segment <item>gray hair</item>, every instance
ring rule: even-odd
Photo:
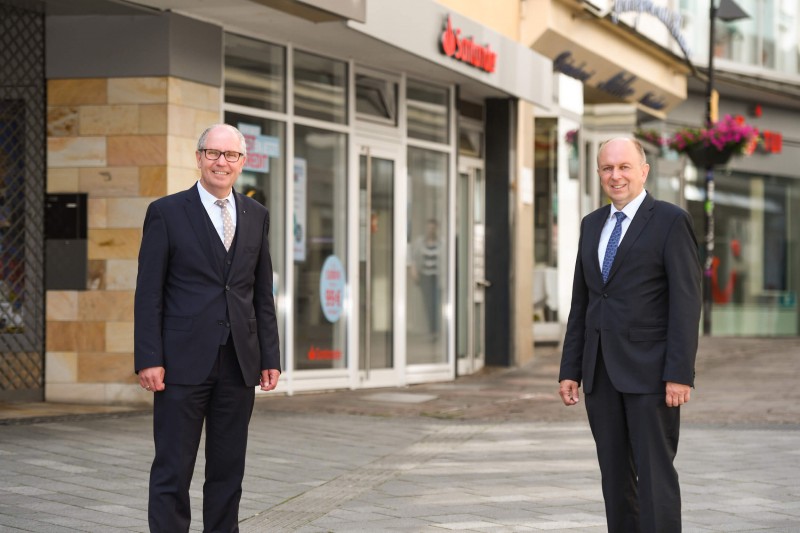
[[[229,129],[236,134],[239,139],[240,145],[240,151],[245,157],[247,154],[246,145],[246,141],[243,134],[235,127],[231,125],[222,123],[218,123],[211,126],[204,130],[200,136],[197,143],[197,151],[200,151],[206,148],[205,144],[207,137],[212,130],[222,127]]]
[[[617,140],[624,140],[632,143],[639,154],[643,165],[647,163],[645,150],[642,144],[638,139],[634,138],[619,137],[617,138],[613,138],[602,142],[599,146],[597,154],[597,164],[599,168],[599,159],[601,152],[605,145],[612,141]]]

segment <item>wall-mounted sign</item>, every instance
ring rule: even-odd
[[[637,88],[638,76],[630,73],[623,69],[605,71],[598,75],[599,68],[592,68],[588,66],[586,60],[580,61],[576,60],[572,51],[563,51],[553,60],[553,70],[577,79],[587,84],[592,85],[605,92],[622,100],[633,100],[650,109],[661,111],[667,107],[667,101],[664,95],[655,88],[651,90],[642,91]],[[605,62],[600,66],[605,67],[609,64]]]
[[[491,49],[490,44],[482,45],[475,42],[472,36],[468,37],[461,37],[461,28],[453,28],[449,14],[446,21],[446,26],[441,36],[441,42],[442,52],[448,56],[490,73],[495,72],[497,61],[497,53]]]
[[[612,19],[616,24],[618,21],[618,14],[626,12],[634,12],[650,14],[662,22],[667,28],[683,52],[688,61],[691,57],[691,53],[685,38],[682,33],[683,21],[680,14],[670,9],[666,6],[657,4],[651,0],[615,0],[612,12]]]
[[[530,29],[533,49],[551,59],[553,70],[581,81],[586,87],[612,95],[618,100],[637,104],[638,108],[660,118],[664,118],[671,108],[685,100],[687,96],[687,74],[691,71],[685,61],[667,54],[654,54],[645,46],[633,46],[626,36],[589,16],[576,16],[575,6],[565,2],[551,2],[551,16],[535,20]],[[632,7],[617,1],[617,11]],[[598,94],[598,100],[604,99]]]

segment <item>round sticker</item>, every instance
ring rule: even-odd
[[[334,323],[338,321],[342,313],[343,307],[343,300],[345,284],[345,275],[343,266],[340,260],[334,255],[328,256],[323,265],[320,276],[320,301],[322,310],[324,315],[329,322]]]

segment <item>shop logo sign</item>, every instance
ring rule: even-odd
[[[475,43],[472,37],[461,37],[461,29],[452,27],[451,19],[448,15],[447,20],[446,27],[441,36],[441,40],[442,52],[447,56],[463,62],[481,70],[491,73],[495,72],[497,60],[497,53],[491,50],[490,45],[486,44],[485,46]]]

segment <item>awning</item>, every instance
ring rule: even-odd
[[[553,70],[580,80],[588,87],[603,92],[611,98],[635,104],[644,111],[662,117],[672,108],[686,99],[688,67],[677,57],[663,51],[656,44],[648,45],[644,39],[623,28],[618,28],[606,20],[600,19],[582,11],[576,11],[557,1],[550,1],[544,11],[525,20],[525,34],[533,49],[553,60]]]

